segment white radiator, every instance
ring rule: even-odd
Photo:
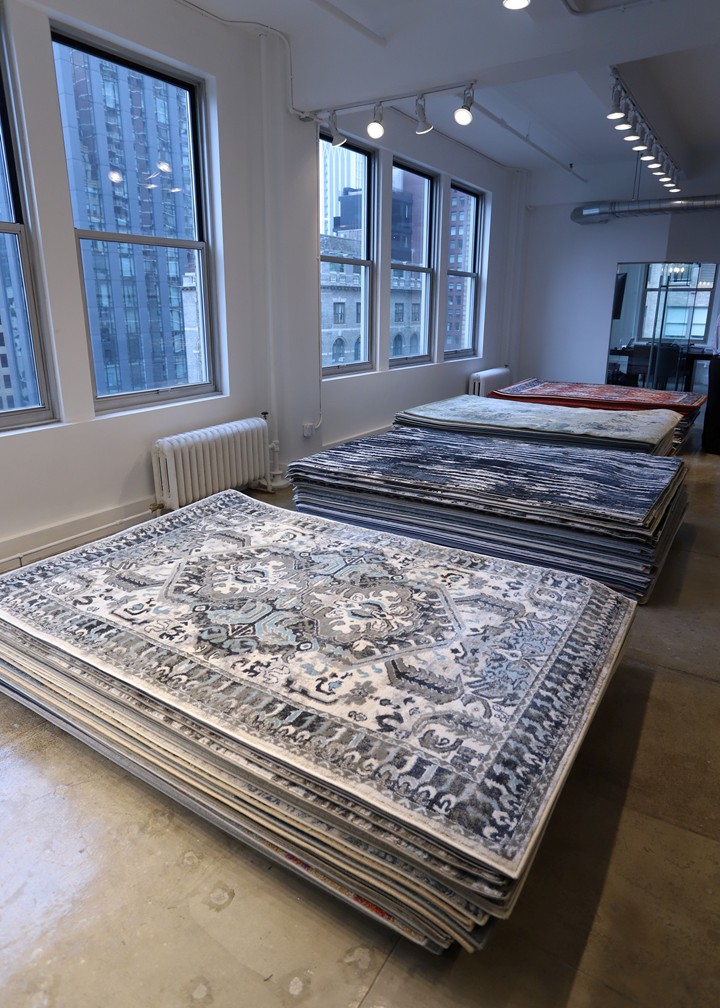
[[[486,396],[494,390],[502,388],[510,383],[510,371],[508,367],[499,367],[476,372],[470,375],[469,382],[469,394],[480,396]]]
[[[173,510],[222,490],[242,487],[262,481],[268,490],[272,489],[269,452],[268,428],[264,418],[254,417],[158,439],[152,445],[152,459],[156,498],[158,507]]]

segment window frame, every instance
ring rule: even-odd
[[[394,337],[392,331],[393,325],[399,325],[389,317],[387,321],[389,326],[388,365],[389,369],[427,363],[433,361],[434,326],[433,322],[437,271],[434,261],[437,247],[435,214],[439,181],[436,175],[413,164],[402,158],[393,156],[390,168],[390,197],[392,201],[392,172],[396,168],[425,179],[429,184],[426,219],[426,232],[424,238],[424,265],[402,262],[392,258],[392,242],[390,247],[388,271],[390,292],[393,288],[392,279],[395,271],[422,275],[426,277],[425,304],[424,303],[426,347],[423,353],[394,356],[392,352]],[[419,327],[423,327],[422,312]]]
[[[340,256],[319,252],[318,265],[318,288],[320,312],[319,325],[320,351],[322,360],[322,263],[359,267],[366,270],[367,284],[366,326],[367,360],[356,360],[354,354],[355,340],[347,348],[346,358],[343,362],[321,365],[322,378],[335,377],[349,374],[374,371],[377,344],[374,320],[376,269],[375,255],[376,241],[374,230],[376,189],[376,152],[355,142],[348,142],[342,147],[360,154],[366,158],[366,186],[364,216],[366,258]],[[321,129],[318,136],[318,172],[323,171],[320,159],[320,142],[332,143],[332,136]],[[362,338],[362,323],[347,322],[348,316],[357,315],[357,311],[348,313],[346,303],[345,318],[344,326],[360,325]]]
[[[188,127],[190,164],[195,231],[195,239],[128,232],[106,231],[74,227],[78,267],[81,281],[88,352],[95,410],[99,414],[136,409],[159,403],[187,401],[218,393],[219,357],[220,351],[213,311],[214,273],[210,243],[207,236],[210,213],[207,163],[206,96],[203,80],[176,70],[151,59],[145,59],[119,48],[73,32],[65,27],[52,25],[51,41],[187,91],[188,97]],[[96,367],[103,367],[104,361],[95,361],[88,300],[88,289],[82,255],[83,242],[91,242],[195,251],[198,264],[197,305],[204,327],[204,349],[207,373],[205,381],[157,388],[99,394],[96,377]],[[120,263],[118,276],[123,272]]]
[[[455,190],[475,200],[476,206],[473,240],[472,270],[462,270],[450,265],[450,255],[446,271],[446,287],[445,308],[442,319],[441,347],[443,359],[458,359],[477,355],[479,340],[479,315],[481,286],[482,240],[484,224],[485,206],[484,194],[451,180],[448,190],[449,207],[452,208],[452,194]],[[448,293],[450,289],[449,284],[457,279],[471,281],[473,285],[473,301],[469,314],[471,328],[469,345],[462,347],[448,349],[446,345],[449,314]],[[449,210],[448,219],[450,227],[449,234],[453,239],[457,239],[458,221],[457,211]],[[457,311],[455,298],[452,311]]]
[[[13,221],[0,221],[0,234],[14,235],[17,241],[18,259],[23,281],[22,299],[27,313],[28,334],[33,356],[33,364],[40,403],[36,406],[0,408],[0,433],[14,431],[49,423],[57,419],[53,386],[48,365],[49,349],[46,345],[45,334],[47,327],[42,324],[43,319],[36,291],[36,256],[26,222],[28,215],[23,164],[18,145],[18,133],[12,107],[12,88],[7,63],[4,25],[0,22],[0,118],[10,199],[13,211]]]

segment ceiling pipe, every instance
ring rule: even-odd
[[[720,195],[710,196],[637,201],[600,201],[576,207],[571,213],[571,218],[574,222],[582,224],[601,223],[607,222],[612,218],[674,212],[680,213],[695,210],[705,210],[720,209]]]

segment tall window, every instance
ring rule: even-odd
[[[705,342],[710,319],[709,310],[715,284],[716,265],[712,263],[652,263],[647,266],[646,293],[643,314],[641,339],[649,341]]]
[[[321,137],[319,146],[320,212],[320,282],[322,367],[327,371],[368,369],[371,357],[369,314],[371,276],[370,241],[369,154],[348,145],[334,148],[329,140]],[[345,303],[356,305],[353,313],[345,311]],[[353,348],[353,354],[346,353],[344,348]]]
[[[8,429],[46,421],[52,417],[32,292],[30,286],[29,256],[26,232],[21,211],[19,192],[4,98],[4,93],[0,93],[0,429]]]
[[[449,264],[447,278],[447,305],[444,346],[446,355],[471,352],[475,349],[476,333],[477,304],[479,284],[479,248],[480,198],[476,195],[452,185],[450,189],[452,223],[449,244]]]
[[[73,213],[83,271],[96,394],[103,408],[202,393],[213,388],[212,357],[206,326],[206,249],[203,234],[195,124],[197,115],[194,87],[66,39],[54,37],[54,51]]]
[[[392,363],[411,358],[426,358],[429,354],[429,310],[431,281],[430,258],[431,235],[430,230],[431,182],[429,178],[410,169],[394,165],[392,171],[391,290],[390,346]]]

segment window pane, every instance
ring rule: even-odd
[[[33,408],[42,405],[27,304],[25,297],[25,287],[17,236],[9,234],[0,234],[0,411]]]
[[[402,358],[427,355],[428,350],[428,310],[429,274],[420,271],[392,269],[391,274],[390,359]],[[395,320],[402,318],[404,322]]]
[[[445,341],[445,350],[450,352],[461,350],[472,349],[473,343],[473,328],[476,283],[474,277],[465,277],[451,276],[448,280],[448,290]]]
[[[181,82],[168,81],[137,66],[123,64],[102,53],[89,52],[57,37],[53,42],[74,219],[80,245],[97,397],[107,397],[179,388],[185,395],[187,387],[211,384],[211,363],[204,317],[204,255],[195,189],[192,119],[195,90]],[[114,240],[86,238],[87,231],[106,231]],[[151,238],[174,244],[152,244]]]
[[[368,287],[369,269],[363,266],[321,262],[321,340],[322,366],[326,367],[369,362],[368,337]]]
[[[393,165],[392,176],[392,212],[391,257],[394,262],[404,263],[421,266],[428,266],[429,240],[430,180],[423,175]]]
[[[346,146],[333,147],[331,142],[320,139],[320,254],[366,260],[367,254],[367,155]]]
[[[12,203],[7,162],[5,152],[6,139],[3,132],[0,127],[0,220],[7,222],[11,222],[15,221],[15,216]]]
[[[319,145],[320,169],[320,274],[321,346],[322,366],[335,368],[370,364],[369,313],[370,266],[367,260],[369,243],[368,226],[368,192],[369,158],[364,152],[348,146],[333,147],[331,141],[321,138]]]
[[[55,40],[54,48],[60,103],[75,227],[81,229],[196,240],[197,228],[193,180],[189,89]]]
[[[84,274],[97,394],[103,396],[204,383],[208,381],[208,366],[203,323],[200,256],[196,250],[84,239],[80,242]]]
[[[451,229],[450,245],[451,249],[451,257],[454,256],[453,268],[466,272],[473,272],[475,268],[475,251],[477,228],[477,197],[471,194],[455,188],[451,188],[451,205],[453,209],[458,211],[458,224]]]

